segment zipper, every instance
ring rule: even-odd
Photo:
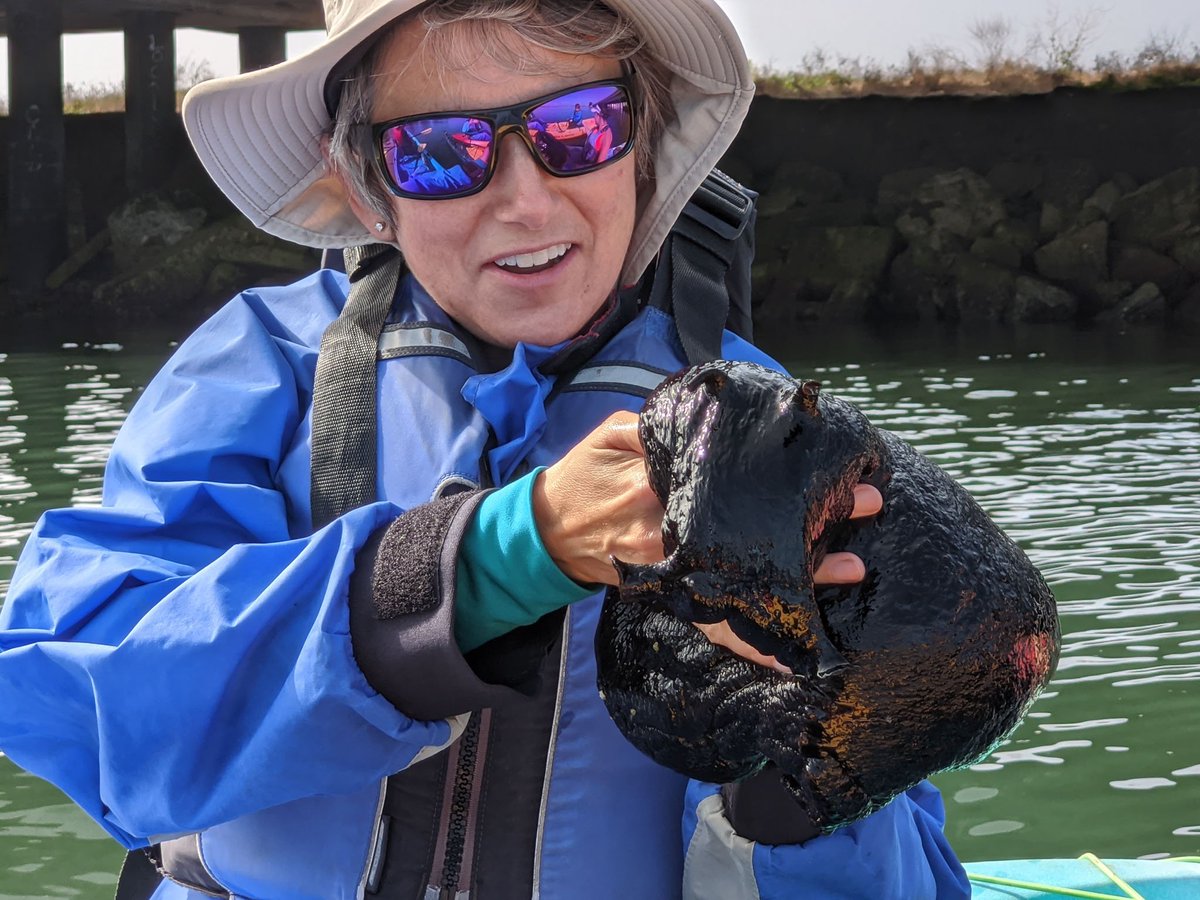
[[[492,711],[486,709],[472,715],[461,737],[450,749],[446,767],[437,843],[423,900],[465,900],[469,897],[474,853],[474,835],[487,739]],[[499,444],[494,431],[489,424],[487,438],[480,455],[479,470],[481,488],[488,489],[495,487],[489,465],[489,451]]]
[[[380,780],[379,792],[376,806],[375,823],[373,827],[368,854],[356,893],[357,900],[364,900],[365,893],[377,894],[380,884],[388,832],[388,821],[384,813],[384,808],[387,789],[387,778]]]
[[[461,738],[454,745],[448,758],[441,816],[430,881],[425,890],[425,900],[465,900],[470,896],[480,801],[486,752],[490,730],[491,710],[484,710],[472,718]]]
[[[545,823],[548,807],[550,788],[561,714],[564,700],[572,608],[568,606],[564,612],[557,691],[549,744],[547,752],[535,845],[532,893],[532,900],[537,900],[540,896],[540,881],[544,844]]]

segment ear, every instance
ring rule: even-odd
[[[342,186],[352,211],[355,216],[374,239],[381,243],[395,243],[396,237],[393,229],[381,215],[366,205],[343,181]]]
[[[365,230],[381,243],[396,243],[396,236],[394,231],[384,218],[376,212],[362,200],[347,181],[341,169],[330,162],[326,137],[322,142],[322,149],[327,171],[338,183],[355,217],[363,226]]]

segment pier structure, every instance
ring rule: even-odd
[[[163,181],[175,161],[179,132],[175,96],[175,29],[187,27],[237,33],[243,72],[284,61],[286,32],[324,28],[320,0],[94,0],[6,0],[0,7],[0,34],[7,35],[9,51],[9,162],[6,252],[9,303],[32,299],[44,293],[46,277],[62,262],[66,254],[65,147],[63,101],[62,37],[64,33],[121,31],[125,37],[125,182],[130,194],[152,189]]]

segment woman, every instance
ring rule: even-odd
[[[579,378],[600,364],[662,373],[684,364],[671,319],[617,288],[637,282],[686,200],[730,142],[750,99],[747,63],[731,26],[712,1],[440,0],[325,0],[330,37],[310,55],[272,69],[197,87],[184,108],[190,135],[215,181],[263,229],[315,246],[376,245],[349,255],[351,280],[325,270],[293,286],[243,293],[189,339],[138,402],[112,451],[101,509],[48,512],[28,542],[0,625],[1,747],[19,764],[57,783],[129,849],[148,845],[167,878],[140,896],[589,898],[792,896],[965,897],[963,874],[941,836],[941,801],[927,784],[833,836],[816,836],[769,782],[720,792],[657,767],[622,740],[596,696],[591,642],[603,584],[615,582],[611,557],[642,563],[662,558],[661,509],[647,486],[635,425],[640,393]],[[542,106],[598,91],[628,100],[630,131],[607,161],[560,167],[540,156],[527,127]],[[488,165],[466,183],[404,183],[386,150],[406,127],[451,130],[470,118],[492,128]],[[824,582],[858,581],[862,561],[836,554],[817,573]],[[783,810],[772,844],[750,842],[734,825],[757,831],[766,808]],[[726,334],[723,355],[774,364],[749,345]],[[771,666],[721,626],[705,626],[711,639]],[[856,514],[877,510],[878,492],[861,490]],[[366,357],[347,350],[367,332]]]

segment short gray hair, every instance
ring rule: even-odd
[[[597,0],[487,0],[434,0],[383,30],[360,61],[343,76],[339,102],[326,135],[326,155],[331,169],[376,214],[395,230],[390,193],[375,167],[372,150],[355,138],[357,126],[370,122],[375,98],[375,74],[386,43],[383,39],[397,25],[413,16],[427,29],[423,40],[434,57],[452,69],[468,70],[475,53],[480,52],[517,72],[530,72],[535,68],[513,38],[556,52],[578,55],[594,55],[629,61],[633,68],[634,101],[639,133],[634,153],[639,186],[653,181],[655,152],[669,117],[674,113],[669,89],[670,73],[665,64],[649,49],[628,18]]]

